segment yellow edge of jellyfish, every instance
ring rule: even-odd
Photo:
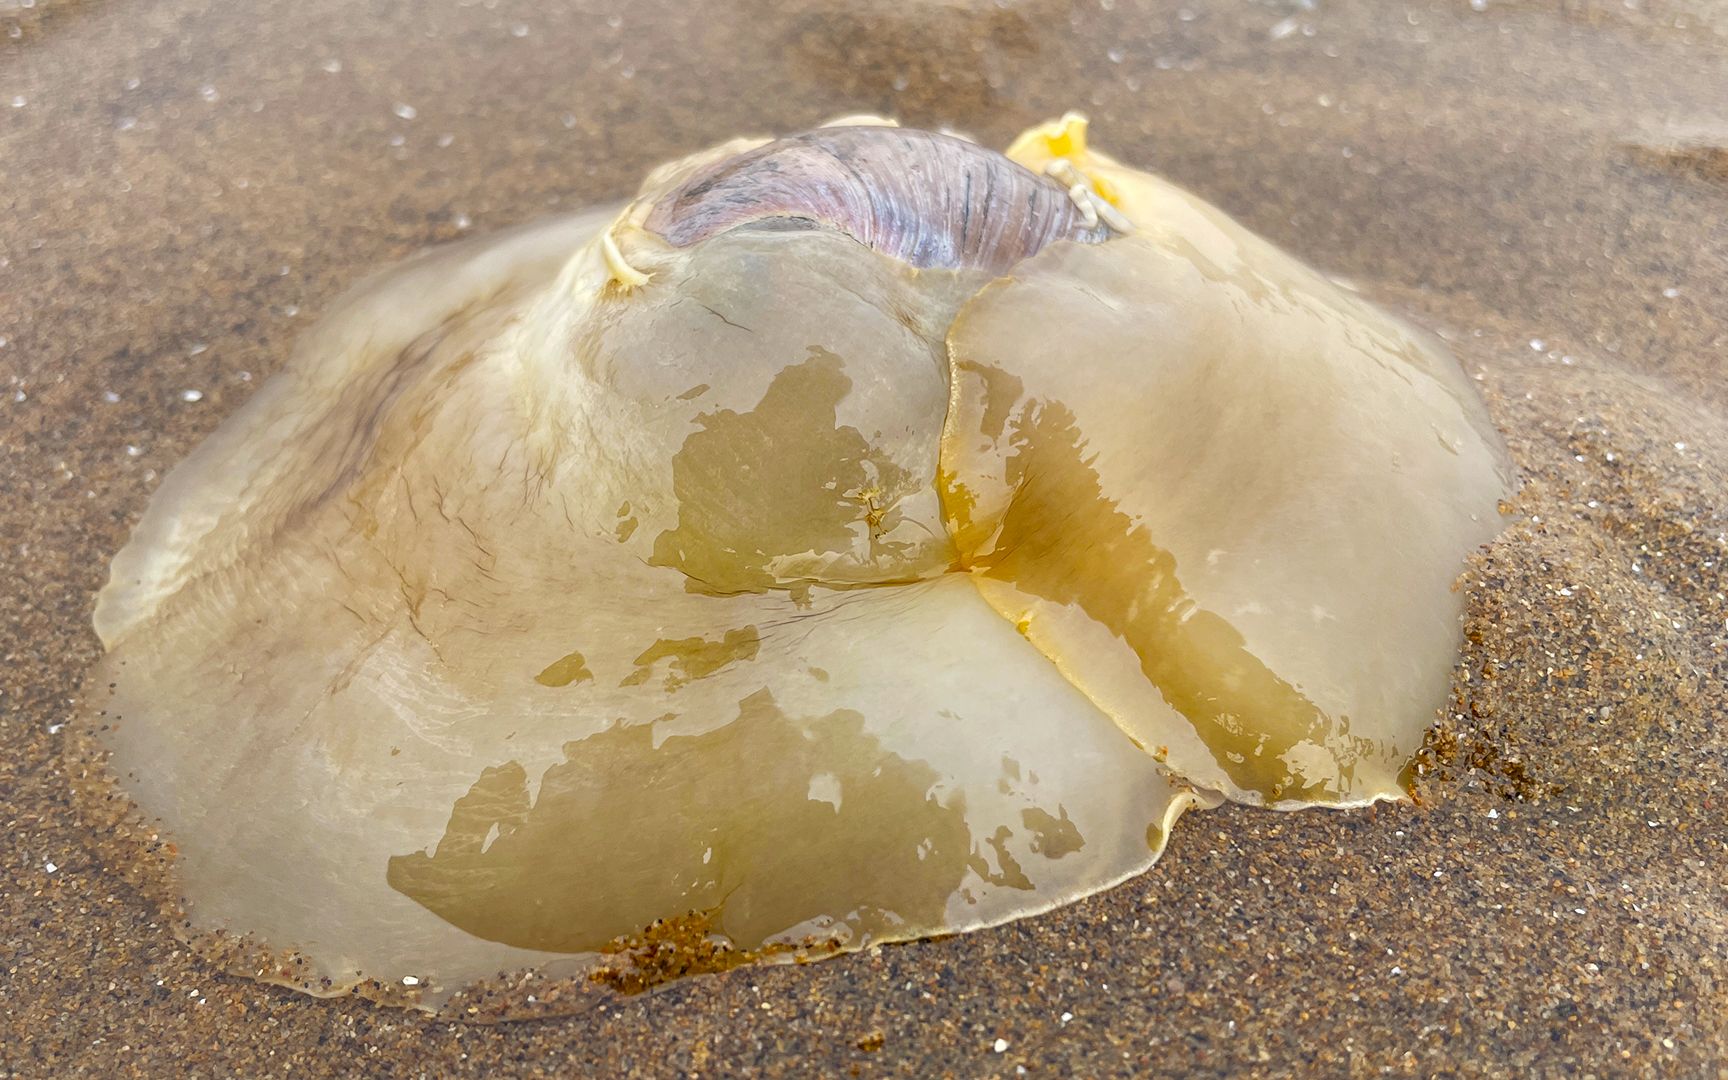
[[[602,253],[612,280],[618,282],[627,292],[645,285],[651,280],[652,274],[641,271],[630,265],[620,250],[614,236],[613,228],[608,228],[601,236]]]
[[[897,128],[901,126],[899,120],[872,113],[848,113],[835,116],[822,122],[819,126],[823,128],[834,127],[869,126]]]
[[[1049,163],[1059,158],[1069,160],[1089,180],[1099,196],[1112,206],[1121,209],[1121,195],[1117,188],[1096,170],[1095,164],[1116,164],[1103,154],[1093,154],[1087,147],[1089,120],[1082,112],[1069,111],[1058,120],[1045,122],[1028,129],[1017,137],[1005,152],[1005,156],[1034,172],[1042,174]]]

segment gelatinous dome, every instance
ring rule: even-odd
[[[768,144],[739,142],[656,171],[635,202],[433,252],[361,287],[310,334],[291,363],[167,479],[114,568],[95,615],[105,645],[93,730],[122,786],[179,847],[176,871],[190,921],[300,952],[304,968],[265,974],[319,992],[410,980],[424,1005],[509,968],[628,976],[644,926],[684,919],[746,951],[858,945],[995,924],[1099,890],[1149,866],[1181,811],[1222,797],[1288,808],[1400,797],[1399,776],[1441,701],[1455,654],[1459,605],[1449,588],[1470,549],[1491,537],[1510,468],[1472,390],[1438,343],[1333,286],[1189,194],[1088,151],[1074,118],[1027,133],[1004,157],[949,138],[879,126],[836,127]]]

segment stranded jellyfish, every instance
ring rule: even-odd
[[[105,646],[87,742],[151,828],[175,845],[174,881],[191,931],[223,931],[295,956],[253,972],[321,993],[406,983],[428,1008],[473,982],[520,969],[629,983],[668,926],[723,958],[805,955],[996,924],[1100,890],[1148,867],[1183,810],[1225,799],[1270,807],[1355,806],[1391,798],[1447,687],[1460,633],[1453,584],[1469,551],[1492,536],[1510,466],[1471,386],[1439,343],[1328,282],[1192,195],[1086,148],[1083,119],[1034,128],[1002,155],[961,139],[857,119],[774,141],[736,141],[654,171],[634,201],[421,256],[359,288],[307,336],[291,363],[165,480],[99,596],[94,621]]]

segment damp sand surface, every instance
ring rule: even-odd
[[[187,1],[43,0],[0,8],[0,794],[0,1071],[18,1075],[655,1074],[1170,1075],[1719,1075],[1728,1061],[1728,599],[1728,169],[1728,18],[1705,1],[1442,3],[931,3],[351,5],[322,0],[261,10]],[[353,1000],[323,1002],[217,972],[176,941],[142,887],[108,857],[72,800],[60,743],[97,646],[88,615],[108,562],[165,473],[279,366],[295,336],[356,277],[422,246],[622,195],[649,166],[736,133],[788,131],[863,109],[966,130],[991,143],[1073,106],[1090,112],[1099,146],[1188,186],[1288,249],[1451,340],[1527,478],[1508,531],[1466,575],[1466,649],[1411,806],[1345,813],[1225,809],[1182,821],[1155,869],[1106,894],[1001,929],[826,961],[685,980],[572,1017],[492,1026],[448,1022]]]

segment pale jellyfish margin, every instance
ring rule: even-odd
[[[697,162],[757,145],[744,139],[657,171],[631,206],[576,215],[426,254],[361,285],[308,335],[287,367],[165,479],[99,598],[95,623],[109,653],[90,678],[91,722],[76,726],[73,751],[98,798],[109,774],[139,809],[116,832],[171,859],[186,928],[243,973],[325,996],[350,991],[430,1009],[509,970],[534,969],[538,987],[631,963],[631,956],[547,950],[679,914],[665,896],[716,899],[742,943],[887,941],[994,925],[1104,889],[1150,866],[1180,813],[1223,797],[1282,808],[1391,800],[1451,677],[1461,600],[1450,589],[1469,550],[1491,538],[1512,471],[1472,387],[1438,343],[1336,287],[1184,191],[1088,149],[1073,117],[1022,135],[1009,154],[1035,171],[1062,155],[1137,226],[1099,247],[1058,242],[998,279],[905,268],[832,233],[735,233],[675,252],[631,224]],[[693,481],[673,463],[691,445],[751,453],[712,434],[726,424],[816,417],[815,444],[855,456],[811,468],[856,480],[850,542],[763,561],[769,590],[720,596],[689,587],[665,557]],[[631,779],[599,803],[715,814],[717,822],[533,820],[592,746],[624,756],[687,746],[721,761],[687,763],[677,793]],[[593,900],[590,868],[638,881],[574,939],[556,901]],[[780,777],[748,755],[780,750],[809,776]],[[787,741],[729,746],[745,717]],[[847,804],[847,788],[912,800],[886,808]],[[800,909],[817,866],[832,905]],[[903,487],[886,515],[871,488],[887,475]],[[883,859],[902,859],[903,887],[878,884]],[[865,583],[885,551],[892,584],[829,589]],[[543,874],[564,843],[578,872]],[[759,798],[759,777],[800,789]],[[642,885],[670,860],[676,881]]]

